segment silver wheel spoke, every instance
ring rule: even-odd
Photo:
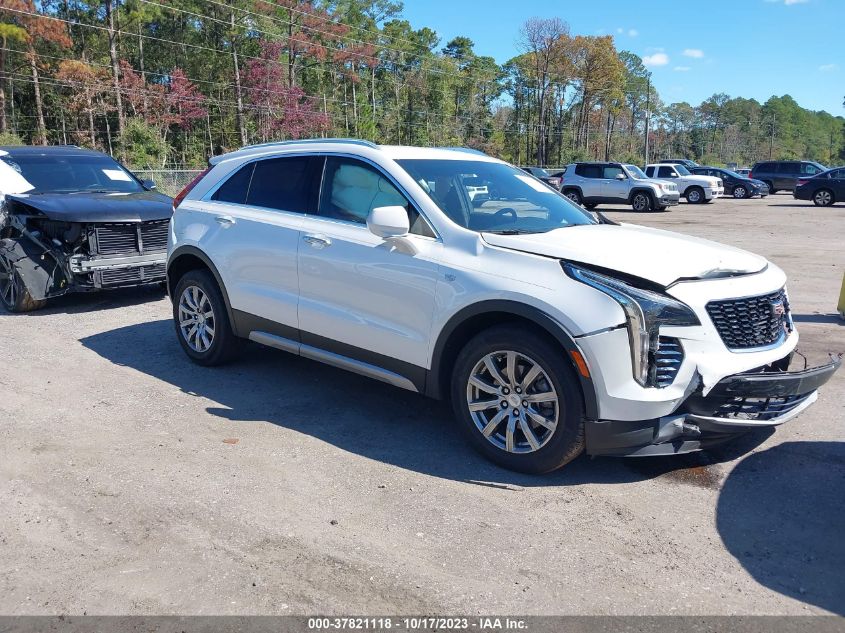
[[[528,388],[541,373],[540,365],[534,364],[525,375],[522,380],[520,386],[523,391],[526,391]]]
[[[524,417],[520,417],[519,421],[520,427],[528,442],[532,449],[533,450],[537,450],[540,446],[538,440],[530,426]]]
[[[512,386],[517,386],[516,375],[516,352],[509,351],[506,355],[506,367],[507,377],[509,381]]]
[[[503,410],[499,412],[492,418],[489,421],[486,425],[482,430],[482,432],[485,437],[489,437],[498,426],[507,414],[507,410]]]
[[[469,404],[470,411],[482,411],[487,410],[493,408],[497,408],[500,406],[500,402],[497,398],[493,400],[484,401],[480,401],[474,402]]]
[[[526,413],[530,420],[551,431],[554,431],[556,427],[556,423],[547,419],[543,416],[530,409]]]
[[[484,359],[484,363],[488,371],[491,375],[495,381],[497,381],[500,385],[504,386],[508,384],[508,381],[504,378],[495,364],[495,362],[492,357],[489,355]]]
[[[488,383],[480,377],[474,375],[470,379],[470,384],[483,391],[487,393],[494,394],[498,394],[498,388]]]
[[[507,424],[506,433],[506,450],[509,452],[514,452],[514,434],[516,426],[517,421],[516,417],[510,417]]]
[[[532,394],[528,394],[524,396],[524,399],[530,403],[541,403],[545,402],[554,401],[557,399],[556,393],[550,391],[544,392]]]

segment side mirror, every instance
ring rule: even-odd
[[[156,185],[154,181],[150,179],[145,179],[142,181],[142,185],[147,189],[152,190],[156,189]]]
[[[374,235],[384,238],[400,237],[408,234],[410,229],[408,214],[404,207],[396,205],[392,206],[376,207],[371,210],[367,218],[367,227]]]
[[[620,173],[615,176],[616,180],[625,180],[626,178],[626,176],[624,174]]]

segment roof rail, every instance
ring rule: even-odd
[[[446,150],[463,152],[468,153],[487,156],[486,152],[472,148],[467,147],[451,146],[437,148]]]
[[[281,145],[304,144],[338,143],[349,144],[354,144],[361,145],[373,148],[378,148],[377,144],[367,140],[348,138],[313,138],[309,139],[292,140],[278,141],[274,141],[251,145],[246,146],[240,149],[252,149],[262,147]]]

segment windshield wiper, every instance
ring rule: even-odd
[[[484,231],[489,233],[501,235],[509,235],[532,234],[537,233],[542,231],[535,231],[524,229],[503,229],[501,230],[496,230]]]

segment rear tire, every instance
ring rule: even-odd
[[[816,206],[825,207],[833,205],[835,201],[834,197],[833,192],[827,189],[820,189],[813,194],[813,201]]]
[[[14,265],[4,254],[0,253],[0,302],[9,313],[21,313],[33,311],[41,308],[46,304],[46,300],[34,300]]]
[[[178,339],[183,349],[190,359],[199,365],[210,366],[222,365],[232,360],[240,347],[240,342],[232,330],[225,301],[216,281],[209,271],[198,269],[186,272],[176,283],[172,299],[174,325]]]
[[[764,183],[768,186],[769,192],[769,194],[774,194],[778,191],[774,188],[773,182],[769,181],[764,181]]]
[[[507,469],[533,474],[542,474],[559,468],[576,458],[583,451],[585,443],[582,396],[576,375],[559,345],[522,326],[501,324],[482,332],[467,343],[456,360],[452,377],[451,399],[454,414],[469,443],[479,452],[493,462]]]

